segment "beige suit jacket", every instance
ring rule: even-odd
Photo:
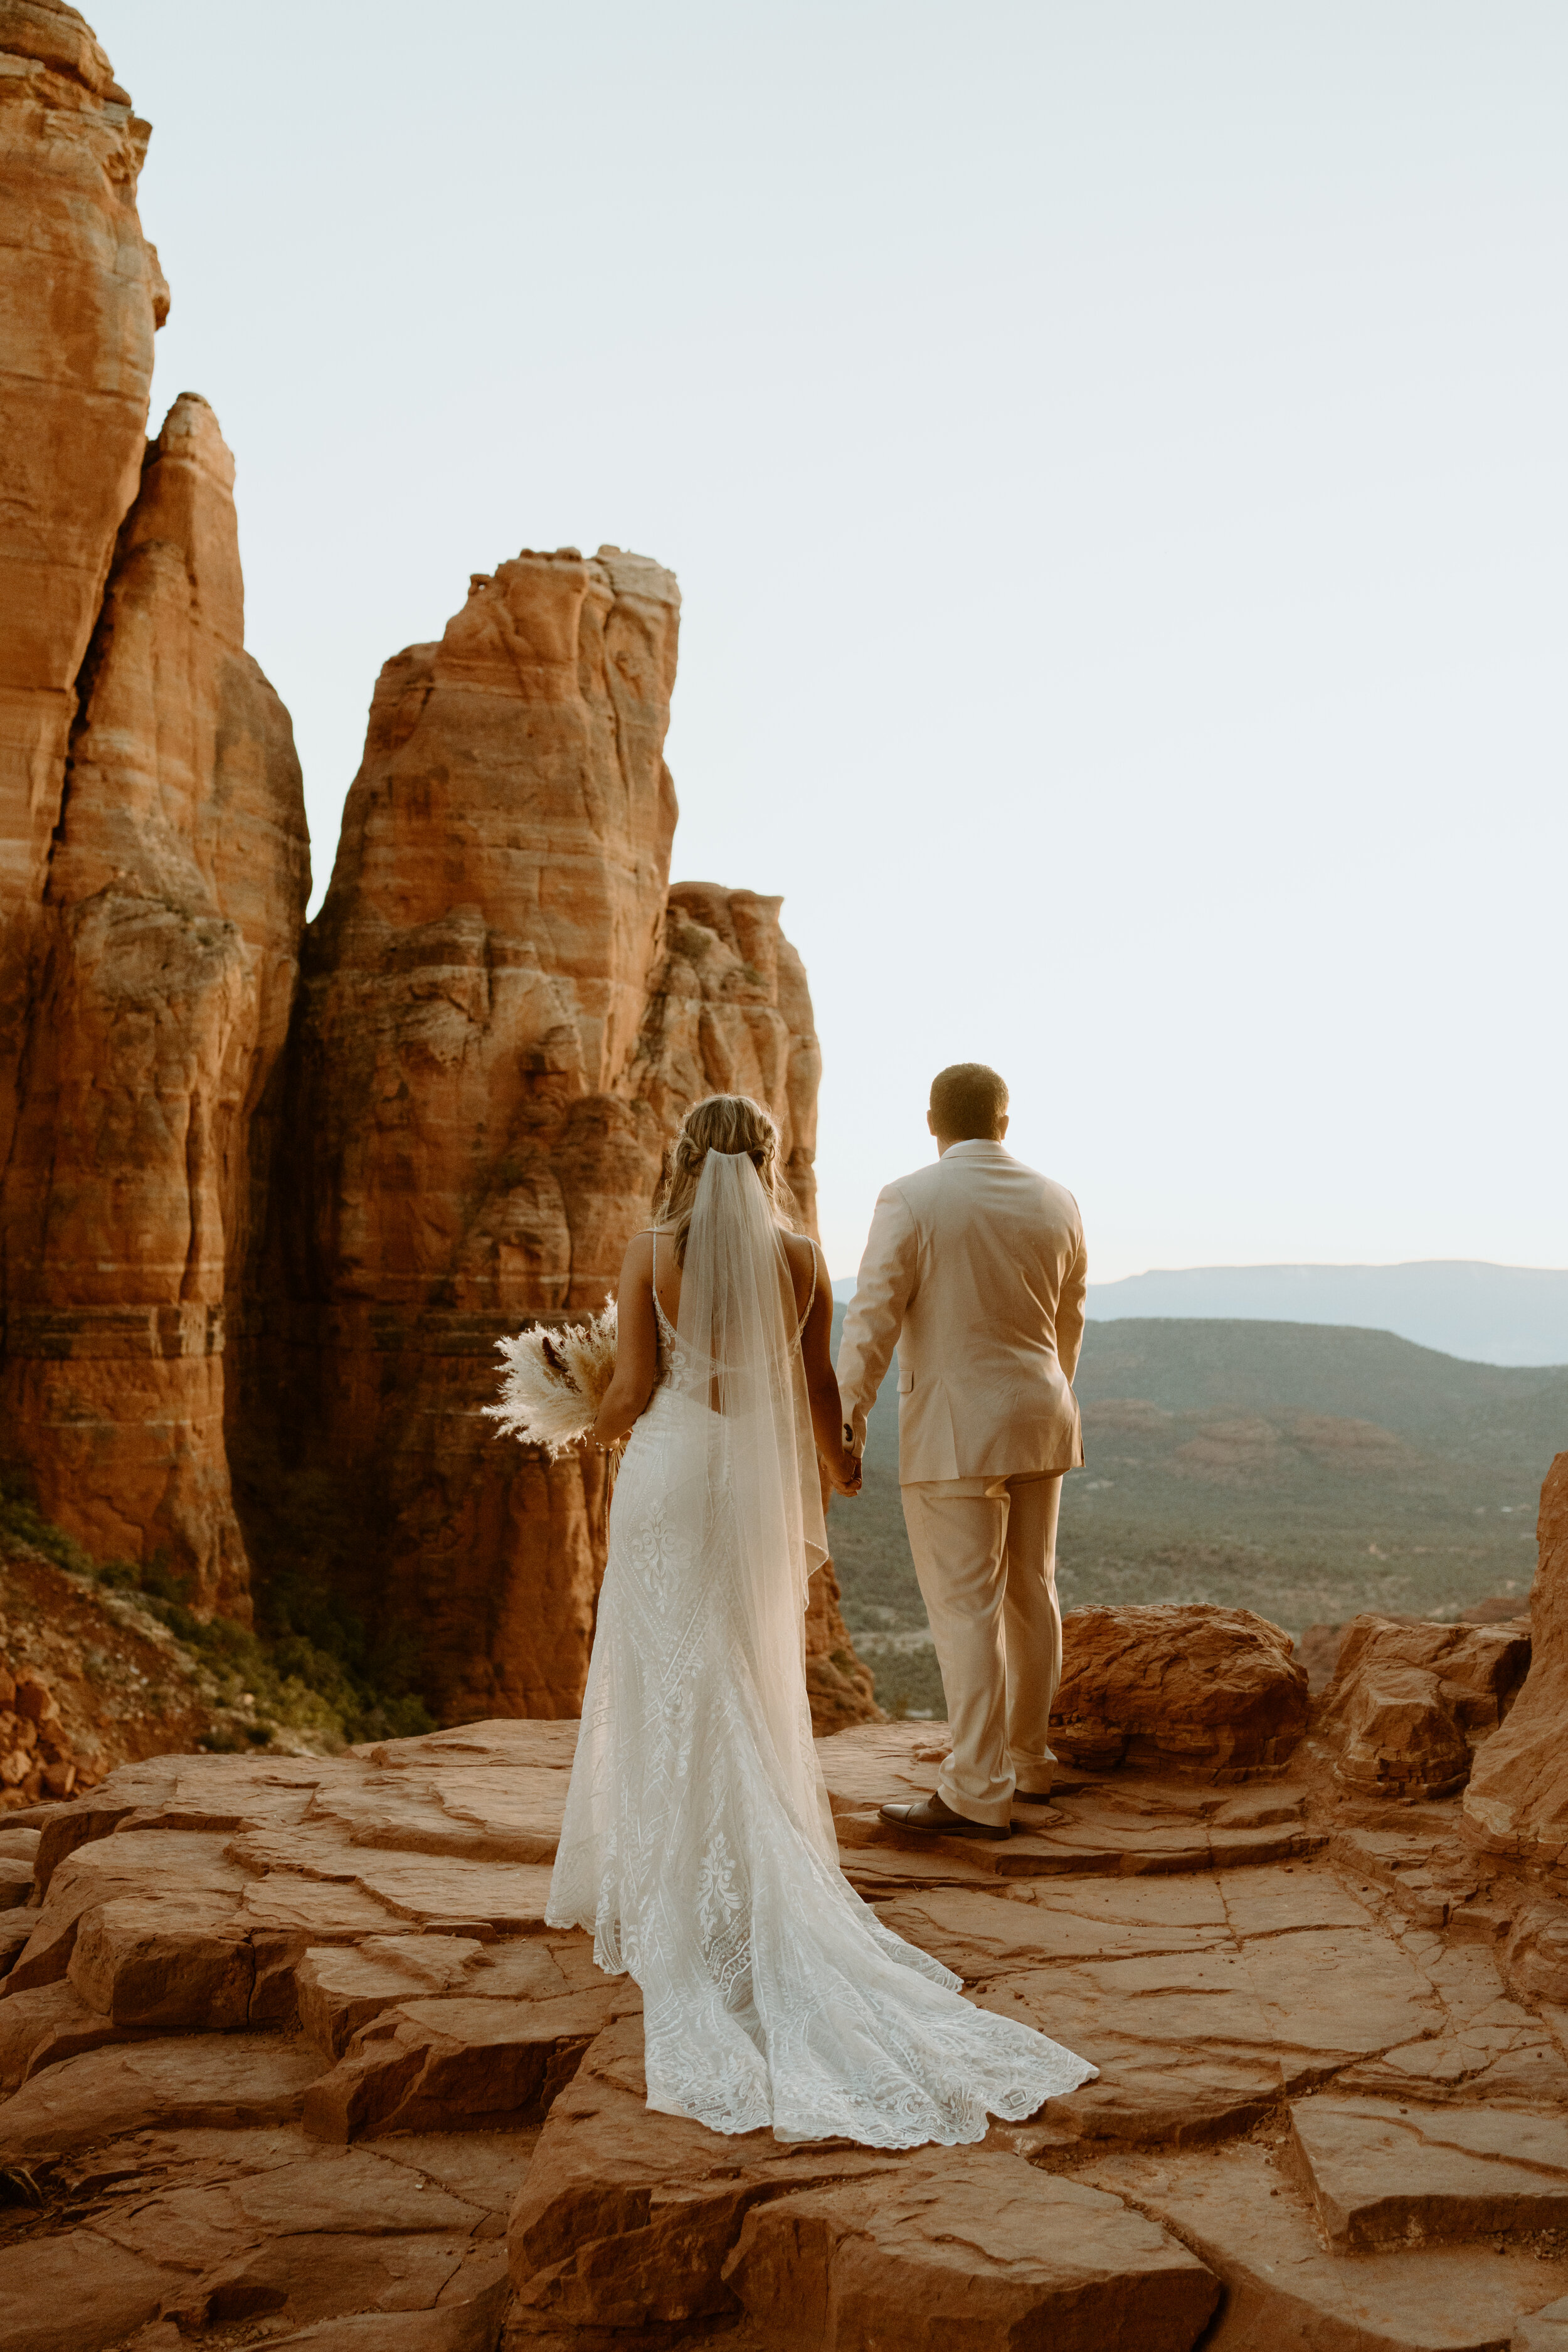
[[[900,1483],[1065,1471],[1083,1462],[1079,1409],[1071,1386],[1082,1340],[1088,1263],[1081,1221],[1073,1195],[1017,1160],[1000,1143],[973,1139],[950,1146],[938,1160],[885,1188],[879,1199],[838,1354],[837,1377],[857,1449],[864,1445],[867,1417],[897,1346],[899,1353]]]

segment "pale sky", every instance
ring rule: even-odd
[[[1568,15],[1557,0],[1026,0],[468,4],[455,13],[390,0],[89,0],[88,13],[153,135],[140,205],[174,289],[153,392],[154,423],[182,388],[207,395],[236,453],[250,644],[294,715],[322,889],[377,668],[404,644],[438,635],[475,572],[527,545],[630,546],[674,568],[685,603],[670,758],[682,808],[673,873],[777,893],[810,973],[823,1046],[821,1218],[834,1273],[853,1273],[878,1186],[926,1157],[925,1089],[945,1061],[991,1060],[1014,1089],[1013,1147],[1078,1193],[1099,1280],[1165,1265],[1456,1257],[1568,1264],[1567,955]]]

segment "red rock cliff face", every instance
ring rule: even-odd
[[[1568,1451],[1556,1455],[1542,1486],[1538,1521],[1539,1559],[1530,1601],[1533,1656],[1520,1696],[1503,1722],[1480,1748],[1464,1799],[1467,1829],[1480,1846],[1524,1861],[1568,1894]],[[1568,1991],[1566,1972],[1556,1997]]]
[[[779,902],[709,885],[667,886],[676,800],[661,755],[675,670],[679,595],[668,572],[620,550],[523,556],[477,580],[439,645],[410,648],[383,672],[327,902],[306,940],[306,991],[291,1024],[310,865],[289,716],[246,651],[231,460],[207,404],[185,394],[145,444],[153,337],[168,297],[134,205],[148,136],[84,21],[58,0],[0,0],[0,288],[6,321],[0,459],[0,1460],[28,1470],[43,1509],[100,1556],[166,1560],[198,1611],[249,1614],[250,1557],[232,1493],[233,1461],[273,1560],[300,1475],[330,1523],[353,1528],[335,1580],[446,1714],[572,1712],[581,1695],[604,1546],[605,1500],[598,1461],[549,1465],[495,1438],[478,1408],[494,1393],[493,1339],[529,1319],[596,1306],[650,1208],[664,1146],[688,1104],[714,1088],[746,1088],[775,1110],[801,1209],[812,1220],[817,1052],[804,971],[778,927]],[[837,1723],[867,1706],[826,1575],[807,1627],[818,1711]]]
[[[350,1598],[391,1644],[417,1645],[425,1690],[444,1715],[575,1713],[585,1674],[605,1525],[598,1458],[550,1465],[496,1437],[479,1412],[496,1389],[495,1339],[528,1319],[591,1310],[615,1285],[626,1241],[647,1222],[665,1144],[689,1103],[716,1087],[744,1087],[773,1108],[808,1216],[818,1056],[803,971],[778,928],[778,901],[700,885],[667,890],[676,800],[661,755],[676,661],[679,597],[673,578],[651,562],[606,548],[595,558],[527,553],[477,580],[440,645],[408,649],[382,672],[328,899],[308,935],[276,1192],[277,1312],[259,1353],[260,1419],[275,1396],[278,1461],[327,1478],[359,1513],[363,1537],[344,1572]]]
[[[245,647],[231,458],[206,403],[185,394],[147,452],[137,499],[123,526],[79,688],[79,704],[32,940],[14,1141],[4,1192],[6,1341],[0,1400],[12,1449],[31,1467],[43,1509],[102,1556],[165,1557],[199,1608],[247,1613],[249,1570],[230,1492],[224,1428],[226,1293],[235,1291],[253,1216],[254,1134],[287,1028],[310,872],[301,788],[288,716]]]
[[[136,492],[146,428],[154,328],[167,310],[167,291],[136,214],[135,185],[149,135],[82,18],[55,0],[0,0],[0,312],[5,322],[0,359],[0,1168],[9,1147],[31,938],[62,788],[78,675],[97,616],[119,527]]]

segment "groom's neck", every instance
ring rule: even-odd
[[[932,1129],[939,1159],[956,1144],[967,1141],[982,1140],[993,1143],[1001,1143],[1005,1131],[1005,1126],[1002,1132],[986,1137],[965,1137],[945,1136]]]

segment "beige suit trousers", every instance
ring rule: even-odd
[[[1009,1822],[1014,1790],[1049,1790],[1054,1760],[1048,1747],[1048,1722],[1061,1673],[1062,1636],[1055,1559],[1062,1475],[1028,1474],[905,1484],[901,1491],[910,1547],[946,1693],[952,1750],[940,1769],[937,1792],[953,1811],[973,1821],[1003,1826]]]

